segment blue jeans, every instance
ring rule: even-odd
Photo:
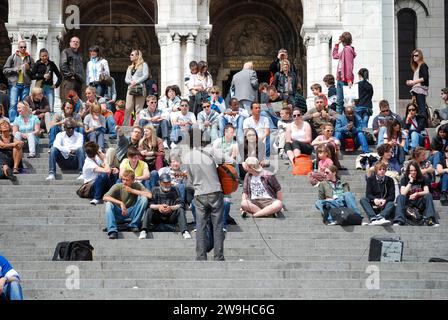
[[[135,203],[132,207],[127,208],[127,212],[126,216],[122,216],[122,211],[120,207],[110,202],[106,202],[105,216],[106,220],[107,232],[108,235],[113,232],[118,232],[117,223],[122,223],[129,222],[128,227],[133,228],[140,228],[141,224],[142,217],[148,205],[148,198],[139,195]]]
[[[448,191],[448,174],[445,173],[441,176],[440,181],[441,187],[441,191],[444,192]]]
[[[185,189],[186,190],[185,184],[181,183],[179,183],[174,187],[178,190],[182,203],[185,204],[185,200],[186,196],[185,191],[186,193]]]
[[[92,141],[98,144],[100,149],[103,150],[104,150],[105,144],[104,134],[105,128],[102,127],[88,134],[88,140],[91,141]]]
[[[11,281],[13,282],[6,283],[4,287],[3,288],[3,292],[0,296],[0,301],[5,300],[23,300],[23,298],[22,289],[19,281]]]
[[[100,200],[102,199],[105,193],[107,193],[110,188],[115,184],[118,179],[118,174],[113,174],[107,175],[106,173],[102,173],[98,175],[98,176],[95,180],[92,187],[91,192],[91,196],[93,199]]]
[[[344,110],[344,100],[343,87],[348,85],[348,83],[343,81],[338,80],[337,83],[337,106],[336,110],[338,114],[343,114]]]
[[[43,85],[43,87],[42,87],[44,95],[48,100],[50,108],[50,112],[54,113],[54,88],[51,86],[47,85]]]
[[[52,147],[50,152],[49,163],[49,174],[56,174],[56,164],[57,162],[62,169],[70,169],[74,170],[77,169],[81,174],[84,165],[85,155],[84,151],[82,147],[76,150],[76,154],[70,154],[68,159],[65,159],[59,149]]]
[[[30,90],[30,86],[29,86],[22,84],[15,84],[17,85],[10,86],[10,90],[9,93],[10,97],[9,118],[11,123],[13,123],[18,114],[17,111],[17,104],[19,101],[23,101],[29,96]]]
[[[364,134],[362,131],[360,131],[356,133],[355,138],[355,147],[358,148],[360,144],[361,146],[363,154],[364,153],[368,153],[370,152],[368,144]],[[335,138],[341,141],[343,141],[346,135],[346,132],[341,132],[337,131],[339,132],[335,132]]]
[[[421,146],[423,141],[423,136],[419,133],[416,131],[411,131],[410,134],[410,145],[412,150],[419,146]],[[408,144],[409,140],[409,138],[407,142]],[[408,149],[409,151],[409,148]]]
[[[384,135],[387,131],[387,127],[379,127],[379,130],[377,140],[377,147],[378,147],[383,144],[384,144]]]
[[[360,116],[360,117],[362,120],[362,128],[368,128],[368,125],[370,116],[370,112],[368,107],[362,106],[356,106],[355,109],[355,113]]]
[[[357,214],[362,217],[361,213],[357,206],[355,197],[354,197],[353,193],[349,192],[346,192],[337,198],[332,200],[319,200],[315,202],[315,205],[318,210],[323,214],[324,214],[324,207],[327,207],[328,209],[342,207],[347,207],[351,209]],[[334,222],[333,218],[330,214],[328,217],[328,222]]]
[[[147,125],[150,124],[156,129],[157,135],[159,137],[163,139],[163,140],[168,139],[169,135],[169,125],[168,121],[164,119],[158,123],[153,123],[149,121],[143,119],[139,121],[139,126],[143,128]]]
[[[266,110],[262,110],[260,114],[265,117],[268,118],[270,126],[270,130],[273,131],[271,130],[277,129],[277,125],[280,118],[276,115],[274,111],[270,109],[264,109]]]
[[[116,137],[117,135],[115,130],[116,124],[113,116],[111,115],[106,118],[106,133],[110,134],[112,136]]]
[[[155,187],[159,185],[159,176],[157,171],[155,170],[154,170],[150,172],[150,179],[148,180],[142,181],[142,183],[145,187],[147,189],[150,191]]]
[[[186,131],[182,130],[180,126],[176,125],[174,125],[172,129],[170,137],[170,141],[173,142],[177,143],[181,141],[181,137],[182,139],[186,138]],[[188,129],[191,129],[191,125],[190,128]]]
[[[396,200],[397,206],[395,211],[395,215],[394,222],[397,223],[397,222],[404,223],[406,222],[405,214],[406,206],[410,204],[418,208],[423,211],[423,215],[425,219],[433,218],[435,222],[437,222],[433,199],[431,194],[426,194],[426,195],[415,200],[410,200],[407,196],[399,195]]]

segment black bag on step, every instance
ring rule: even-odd
[[[342,226],[357,225],[361,225],[362,223],[362,217],[354,212],[353,211],[352,209],[345,207],[340,207],[336,208],[332,208],[329,212],[333,219],[338,224]]]
[[[53,257],[53,261],[93,261],[92,251],[95,249],[90,245],[90,240],[81,240],[79,241],[65,242],[61,242],[57,244]]]

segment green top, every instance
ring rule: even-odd
[[[125,204],[126,208],[129,208],[133,206],[137,200],[138,196],[137,195],[126,192],[123,187],[124,185],[121,183],[114,185],[105,195],[110,196],[115,199],[121,201]],[[145,191],[146,189],[142,184],[138,182],[134,182],[131,186],[131,188],[137,190],[141,191]]]

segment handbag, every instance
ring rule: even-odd
[[[139,84],[136,85],[131,87],[129,87],[129,94],[135,96],[142,96],[143,94],[143,85]]]
[[[418,222],[422,220],[422,216],[419,209],[413,206],[407,206],[406,209],[406,218],[412,221],[413,222]]]
[[[431,145],[428,131],[426,130],[425,129],[426,133],[426,134],[424,138],[424,148],[427,150],[431,150]]]
[[[112,84],[112,80],[111,76],[104,73],[101,73],[99,76],[99,83],[102,85],[107,85],[105,86],[110,87]]]
[[[76,192],[79,197],[82,198],[90,198],[91,192],[94,182],[94,180],[88,182],[83,184]]]

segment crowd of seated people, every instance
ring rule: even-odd
[[[315,157],[316,173],[309,178],[318,191],[317,209],[323,214],[333,207],[348,207],[362,217],[355,195],[337,173],[344,168],[339,161],[350,138],[364,155],[371,151],[365,134],[372,111],[373,86],[368,82],[369,72],[364,67],[359,72],[359,100],[345,101],[340,88],[354,84],[353,70],[344,69],[344,75],[326,75],[324,79],[329,94],[324,93],[321,85],[313,83],[314,106],[308,109],[303,103],[297,70],[288,58],[286,50],[282,49],[273,64],[270,82],[259,84],[252,62],[247,62],[233,80],[229,99],[222,97],[222,88],[214,84],[206,61],[192,62],[184,96],[177,85],[168,85],[161,97],[148,93],[145,84],[149,79],[149,68],[139,50],[132,50],[126,76],[127,89],[126,101],[107,95],[116,89],[101,82],[95,68],[102,66],[109,77],[109,66],[97,47],[92,47],[86,74],[84,98],[79,90],[70,90],[63,99],[61,112],[54,112],[54,98],[49,91],[36,87],[30,91],[30,95],[17,103],[17,116],[9,125],[9,112],[0,104],[0,177],[16,181],[22,167],[23,150],[28,148],[28,158],[37,157],[41,135],[46,132],[49,139],[49,181],[55,180],[57,163],[62,169],[77,170],[84,184],[91,184],[90,195],[92,206],[106,201],[107,230],[109,238],[117,239],[118,223],[128,222],[129,231],[141,231],[140,238],[144,239],[155,223],[177,224],[185,239],[190,238],[186,225],[185,210],[189,207],[196,211],[187,173],[182,168],[182,144],[187,144],[193,127],[201,131],[201,144],[220,156],[221,162],[235,166],[243,189],[243,200],[240,205],[243,216],[251,215],[255,217],[274,216],[283,209],[281,183],[269,170],[272,155],[287,156],[291,166],[300,155]],[[448,205],[448,164],[447,157],[448,125],[441,126],[433,138],[431,154],[422,148],[427,126],[426,115],[421,113],[415,101],[409,103],[403,118],[392,112],[388,101],[382,100],[379,104],[380,113],[373,117],[372,127],[380,160],[366,171],[367,191],[360,203],[371,225],[406,224],[406,208],[412,205],[421,209],[426,225],[437,226],[438,220],[431,203],[431,183],[439,179],[442,206]],[[334,59],[355,58],[350,34],[342,35],[343,53],[332,52]],[[224,231],[230,211],[231,197],[224,197]],[[327,215],[328,225],[337,224],[332,215]],[[117,143],[115,147],[107,146],[115,138]],[[127,135],[123,126],[132,128]],[[280,110],[272,107],[280,103]]]

